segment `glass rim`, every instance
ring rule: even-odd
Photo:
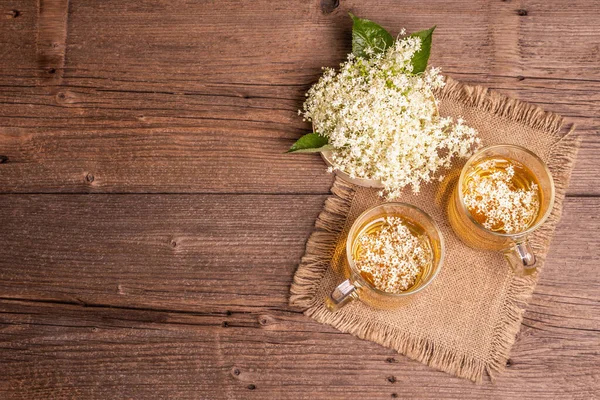
[[[438,225],[426,212],[419,208],[410,204],[401,202],[387,202],[369,208],[360,214],[353,223],[348,234],[346,241],[346,258],[353,276],[353,279],[359,282],[361,286],[366,286],[371,290],[378,294],[395,298],[404,298],[416,294],[428,286],[436,278],[443,266],[445,255],[445,244],[443,235]],[[422,215],[425,219],[429,221],[436,231],[439,238],[440,255],[439,259],[431,276],[420,287],[413,291],[407,291],[399,293],[392,293],[386,292],[375,287],[365,280],[357,269],[352,256],[352,244],[350,240],[351,235],[360,224],[357,223],[368,213],[378,208],[391,205],[410,208]]]
[[[471,156],[466,162],[461,171],[456,187],[460,206],[469,219],[478,227],[489,233],[499,237],[512,238],[525,236],[536,230],[545,222],[552,212],[554,207],[555,195],[555,187],[553,177],[546,163],[538,156],[530,150],[522,146],[511,144],[498,144],[484,147]],[[499,233],[491,230],[485,227],[474,219],[471,213],[467,208],[464,202],[463,194],[461,188],[467,170],[473,163],[476,158],[486,151],[492,150],[499,148],[512,148],[518,151],[524,152],[536,159],[541,165],[548,176],[550,184],[550,198],[549,203],[550,205],[542,217],[534,224],[525,230],[517,233]]]

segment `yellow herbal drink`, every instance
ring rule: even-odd
[[[352,245],[352,256],[354,263],[360,274],[369,284],[378,289],[388,293],[400,293],[408,290],[419,283],[424,273],[431,268],[434,257],[429,238],[424,228],[417,223],[400,215],[388,215],[376,218],[368,222],[362,230],[356,236]]]
[[[533,224],[539,214],[541,194],[536,177],[526,166],[515,160],[497,156],[482,159],[466,170],[461,187],[456,189],[462,191],[462,197],[467,210],[475,221],[487,229],[497,233],[515,234],[525,231]]]
[[[457,235],[463,242],[473,248],[503,251],[509,263],[518,274],[526,274],[535,271],[535,256],[527,241],[527,237],[544,222],[552,210],[554,199],[554,184],[550,173],[545,165],[536,155],[521,147],[510,145],[498,145],[483,149],[469,159],[463,168],[457,184],[452,193],[448,206],[448,215],[450,224]]]
[[[346,239],[346,262],[339,264],[344,281],[338,285],[326,299],[326,305],[331,311],[335,311],[350,301],[357,299],[370,306],[383,309],[392,309],[400,306],[429,285],[437,275],[442,266],[444,254],[444,243],[442,235],[437,225],[426,213],[411,205],[404,203],[390,202],[373,207],[362,213],[354,222]]]

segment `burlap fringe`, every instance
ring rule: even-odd
[[[289,301],[290,305],[305,309],[311,306],[320,299],[315,299],[315,295],[319,282],[330,265],[337,242],[346,222],[354,195],[354,188],[348,183],[337,177],[331,189],[332,195],[326,200],[324,208],[318,217],[315,226],[315,230],[311,235],[307,243],[305,252],[294,278],[290,291],[291,295]]]
[[[315,225],[316,228],[308,240],[305,254],[295,275],[291,288],[290,305],[302,308],[306,314],[319,322],[329,324],[344,332],[352,334],[362,339],[370,340],[391,348],[411,358],[448,373],[476,381],[480,381],[486,368],[486,362],[457,354],[454,349],[442,347],[428,340],[415,338],[398,332],[394,328],[381,323],[362,319],[350,314],[332,313],[327,309],[322,299],[315,296],[322,278],[329,267],[337,243],[345,225],[354,195],[354,187],[337,177],[331,190],[333,194],[326,201],[324,209],[319,216]]]
[[[541,228],[537,230],[530,240],[532,247],[537,251],[536,255],[540,263],[538,274],[541,270],[545,261],[546,253],[541,249],[547,249],[562,214],[563,205],[570,178],[572,164],[575,160],[581,139],[574,133],[576,125],[572,124],[565,136],[560,134],[561,125],[553,132],[559,139],[552,147],[547,165],[552,173],[555,186],[555,203],[551,214]],[[494,377],[503,372],[516,336],[520,328],[526,304],[533,292],[537,281],[537,276],[522,278],[513,276],[509,286],[503,312],[504,317],[496,328],[493,340],[491,353],[486,366],[486,371],[493,381]]]
[[[486,361],[458,354],[455,349],[441,346],[429,340],[403,334],[391,327],[382,323],[358,318],[351,314],[331,313],[321,301],[317,306],[306,310],[305,314],[313,318],[318,322],[330,324],[340,331],[352,334],[362,339],[373,341],[387,347],[392,348],[406,356],[448,373],[475,381],[481,381],[486,365]]]
[[[340,330],[394,349],[407,356],[448,373],[477,382],[481,382],[485,371],[492,379],[503,371],[521,324],[526,303],[532,294],[537,280],[535,276],[523,278],[512,276],[509,285],[503,309],[503,317],[495,330],[490,353],[487,359],[481,360],[456,353],[455,349],[442,347],[430,341],[405,335],[382,323],[359,319],[350,314],[332,313],[327,310],[322,299],[314,298],[320,282],[330,263],[338,239],[345,225],[354,194],[353,186],[337,178],[332,188],[333,196],[329,197],[316,223],[316,227],[307,244],[306,252],[295,275],[291,290],[290,304],[305,309],[305,314],[320,322],[329,324]],[[445,87],[437,93],[438,98],[450,99],[553,134],[558,138],[553,146],[548,164],[555,180],[556,201],[552,214],[542,228],[537,231],[531,240],[533,248],[542,249],[548,245],[562,212],[562,205],[570,176],[571,166],[575,158],[580,140],[573,134],[574,126],[564,135],[559,134],[564,121],[562,117],[533,105],[507,97],[483,87],[465,85],[448,77]],[[546,254],[540,253],[542,264]]]
[[[563,123],[563,119],[560,115],[550,112],[545,111],[541,108],[532,104],[521,101],[517,99],[510,98],[482,86],[470,86],[457,81],[449,77],[446,77],[446,83],[444,87],[436,92],[436,99],[444,99],[453,100],[461,103],[523,124],[537,129],[557,133],[560,129]]]

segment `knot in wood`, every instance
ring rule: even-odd
[[[94,182],[95,178],[93,174],[92,173],[88,173],[85,177],[86,182],[90,183]]]
[[[524,9],[518,9],[517,12],[518,15],[521,16],[526,16],[528,15],[528,11]]]
[[[258,319],[258,323],[262,326],[266,326],[272,323],[273,321],[273,320],[270,316],[266,315],[259,315]]]
[[[236,379],[240,379],[241,371],[238,367],[234,366],[233,366],[230,371],[231,375]]]
[[[339,0],[321,0],[320,5],[321,9],[324,14],[329,14],[333,12],[338,6],[339,8]]]
[[[60,104],[62,103],[66,103],[68,97],[66,92],[62,91],[61,91],[56,94],[56,102]]]

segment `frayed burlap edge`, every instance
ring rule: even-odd
[[[568,186],[572,169],[572,164],[575,160],[581,139],[574,134],[575,126],[571,126],[566,135],[560,136],[561,125],[557,125],[554,132],[558,140],[553,144],[547,164],[552,174],[555,185],[555,203],[551,214],[543,225],[530,239],[531,244],[536,250],[536,256],[541,260],[537,275],[525,278],[514,276],[509,287],[503,310],[504,314],[500,323],[495,329],[491,353],[486,364],[486,370],[489,376],[493,379],[505,369],[508,358],[521,324],[526,304],[534,290],[539,273],[543,267],[551,239],[562,214],[563,204]]]
[[[337,177],[331,189],[332,195],[326,200],[324,208],[317,219],[314,230],[309,239],[306,246],[306,251],[296,272],[290,291],[290,305],[305,308],[310,307],[319,299],[315,299],[315,294],[325,271],[329,268],[339,237],[346,223],[355,191],[352,185]]]
[[[563,124],[563,119],[560,115],[546,111],[537,106],[520,100],[507,97],[486,87],[466,85],[447,76],[446,83],[442,89],[438,90],[435,97],[439,100],[443,99],[452,100],[474,108],[494,114],[533,128],[551,133],[559,137],[559,133],[560,129]]]
[[[324,209],[319,216],[315,225],[315,229],[307,243],[305,255],[302,259],[294,278],[291,288],[290,305],[304,309],[304,313],[319,322],[329,324],[340,330],[394,349],[411,358],[448,373],[477,382],[481,382],[485,371],[492,379],[503,371],[521,324],[525,306],[533,291],[537,280],[537,275],[524,278],[513,276],[506,295],[499,324],[495,327],[490,353],[485,361],[459,354],[454,350],[426,340],[404,334],[385,324],[358,318],[352,315],[345,315],[329,312],[321,299],[315,297],[320,282],[329,267],[338,239],[345,226],[355,192],[354,186],[337,177],[331,189],[333,195],[326,200]],[[561,116],[516,99],[512,99],[483,87],[466,85],[447,77],[446,86],[436,94],[436,98],[450,100],[550,133],[556,137],[556,141],[552,147],[548,163],[555,182],[556,196],[554,208],[549,218],[531,239],[532,246],[541,251],[538,255],[543,262],[551,239],[562,212],[562,205],[569,182],[572,164],[575,159],[580,140],[574,133],[573,125],[566,134],[560,132],[564,121]]]
[[[564,199],[569,182],[573,164],[580,144],[580,139],[574,132],[576,126],[572,125],[566,132],[562,130],[564,120],[560,115],[546,111],[539,107],[519,100],[510,98],[484,87],[466,85],[448,77],[445,86],[436,94],[436,98],[456,101],[473,108],[491,113],[497,116],[552,134],[556,139],[551,149],[547,164],[552,174],[555,185],[555,202],[552,213],[542,227],[538,229],[530,240],[532,246],[537,250],[536,254],[543,266],[549,244],[562,213]],[[536,276],[521,278],[514,275],[507,292],[501,321],[495,329],[492,345],[492,349],[485,366],[485,370],[492,379],[504,370],[517,334],[520,328],[525,306],[534,290],[537,280]],[[483,376],[476,376],[473,380],[480,381]]]

